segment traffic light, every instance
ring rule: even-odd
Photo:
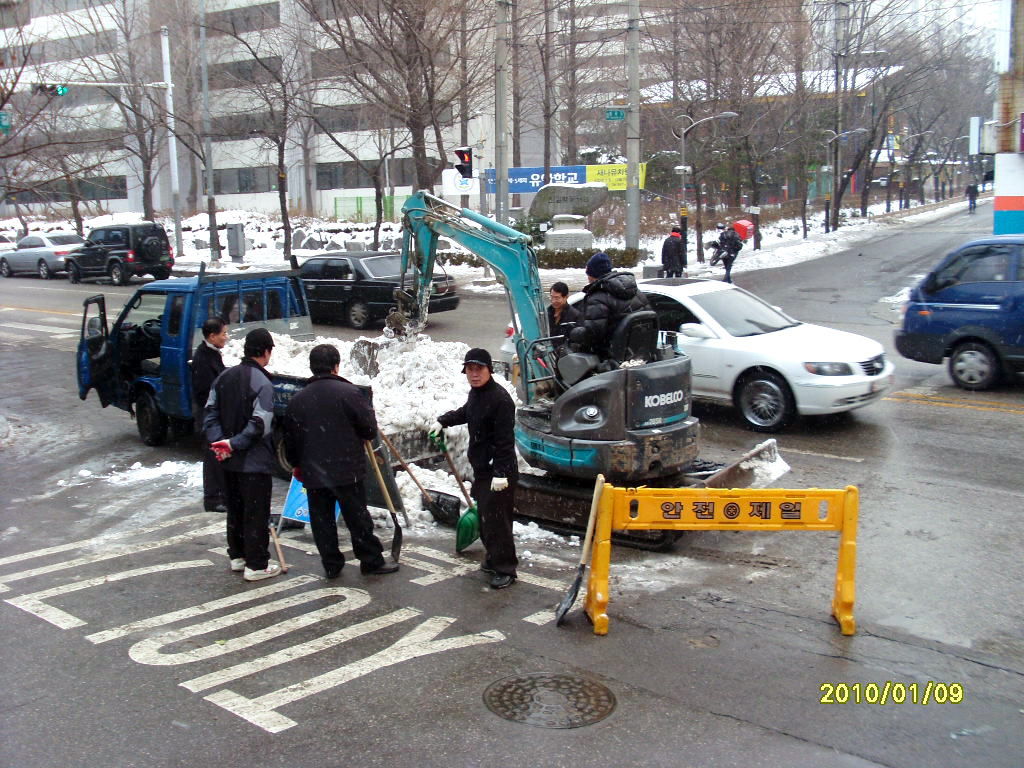
[[[49,97],[62,96],[68,92],[67,86],[63,85],[44,83],[34,84],[34,91],[38,93],[43,93]]]
[[[456,156],[460,162],[455,165],[455,168],[463,178],[473,178],[472,155],[472,149],[469,147],[459,147],[454,150]]]

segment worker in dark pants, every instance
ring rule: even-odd
[[[469,432],[468,458],[474,472],[471,494],[476,501],[480,520],[480,534],[486,553],[481,570],[491,575],[490,587],[501,590],[515,582],[518,564],[513,533],[513,502],[518,473],[514,436],[515,407],[511,396],[492,379],[493,363],[488,350],[475,348],[466,353],[463,370],[472,389],[464,406],[440,416],[430,429],[431,436],[439,436],[444,428],[467,423]]]
[[[242,572],[246,582],[271,578],[281,573],[280,565],[269,560],[269,528],[272,485],[271,475],[277,465],[273,442],[273,384],[265,367],[269,362],[274,344],[270,331],[258,327],[245,336],[242,363],[223,372],[213,383],[204,416],[204,432],[213,452],[223,464],[227,513],[226,530],[228,555],[232,572]]]
[[[350,534],[353,550],[363,574],[388,574],[398,570],[398,563],[387,563],[382,554],[382,544],[373,532],[373,522],[366,508],[364,482],[366,463],[364,441],[372,439],[378,430],[372,404],[358,387],[338,375],[341,355],[333,345],[324,344],[313,347],[308,358],[313,378],[289,403],[284,418],[284,434],[286,458],[295,469],[295,475],[306,487],[312,533],[328,579],[337,578],[346,562],[339,547],[335,509],[337,503]]]
[[[220,353],[228,341],[227,325],[220,317],[210,317],[202,326],[203,339],[196,348],[192,358],[191,369],[194,420],[197,432],[202,433],[203,413],[213,382],[226,368]],[[227,512],[224,500],[224,484],[223,469],[211,449],[204,441],[203,458],[203,486],[204,508],[207,512]]]

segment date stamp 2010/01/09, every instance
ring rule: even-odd
[[[931,681],[922,684],[895,682],[890,680],[883,683],[822,683],[819,687],[820,696],[819,703],[828,704],[864,703],[882,705],[891,704],[958,704],[964,701],[965,695],[964,686],[960,683],[946,683]]]

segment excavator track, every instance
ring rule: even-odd
[[[521,522],[535,522],[545,528],[563,534],[584,534],[586,529],[594,487],[592,482],[543,475],[521,474],[516,490],[514,515]],[[680,534],[676,531],[656,530],[628,532],[613,530],[612,539],[614,544],[650,551],[664,551],[670,549]]]

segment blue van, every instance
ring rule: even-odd
[[[1023,234],[986,237],[968,242],[950,254],[912,291],[904,307],[903,328],[895,333],[895,348],[906,358],[939,365],[947,357],[950,376],[958,387],[968,390],[982,390],[994,387],[1003,377],[1010,378],[1024,371],[1024,270],[1022,266]]]

